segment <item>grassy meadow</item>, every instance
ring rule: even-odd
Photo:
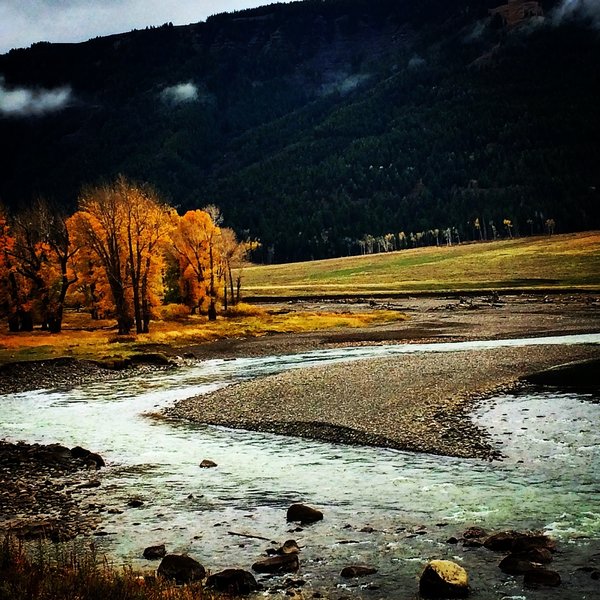
[[[308,262],[266,266],[254,266],[244,270],[243,288],[247,297],[341,296],[357,294],[374,295],[484,290],[556,290],[576,288],[582,291],[600,289],[600,231],[463,244],[450,247],[426,247],[387,253]]]

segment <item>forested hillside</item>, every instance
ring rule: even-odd
[[[73,211],[81,186],[114,178],[117,173],[152,184],[181,211],[216,203],[221,208],[227,224],[243,236],[262,241],[259,260],[289,261],[372,251],[376,239],[393,233],[393,246],[540,233],[550,228],[562,232],[600,227],[600,32],[588,11],[555,12],[559,1],[540,2],[544,14],[509,25],[487,11],[502,1],[474,0],[310,0],[215,16],[203,23],[182,27],[166,26],[69,45],[41,43],[0,56],[0,135],[3,149],[0,201],[16,212],[40,195]]]

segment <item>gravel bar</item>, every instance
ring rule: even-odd
[[[206,424],[289,435],[340,443],[376,446],[460,457],[493,459],[499,456],[489,443],[486,432],[475,426],[469,416],[476,402],[495,393],[511,390],[521,386],[518,378],[557,365],[600,357],[600,348],[596,345],[574,345],[570,346],[537,346],[413,354],[298,369],[230,386],[205,395],[183,400],[165,412],[170,417]]]

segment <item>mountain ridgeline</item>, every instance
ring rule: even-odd
[[[259,260],[288,261],[358,253],[363,236],[446,230],[463,239],[544,232],[550,219],[557,232],[600,228],[600,34],[590,13],[557,11],[558,2],[511,2],[511,9],[524,17],[516,22],[488,11],[503,1],[467,0],[309,0],[214,16],[199,24],[175,27],[170,25],[71,44],[41,43],[0,56],[0,133],[3,149],[0,201],[15,212],[40,195],[73,210],[81,187],[122,175],[153,184],[168,201],[182,210],[215,204],[221,208],[228,226],[263,243]]]

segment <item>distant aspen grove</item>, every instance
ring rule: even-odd
[[[210,321],[216,319],[219,311],[237,303],[240,297],[241,269],[249,252],[257,247],[257,242],[239,240],[231,229],[223,227],[220,209],[212,205],[180,215],[160,198],[153,188],[120,176],[112,182],[85,189],[80,195],[78,209],[72,216],[63,216],[42,200],[13,217],[0,210],[0,317],[7,319],[9,332],[32,331],[36,324],[54,334],[61,331],[65,306],[88,309],[94,319],[116,318],[119,334],[147,333],[152,319],[159,317],[157,309],[164,303],[176,304],[174,310],[186,314],[205,313]]]

